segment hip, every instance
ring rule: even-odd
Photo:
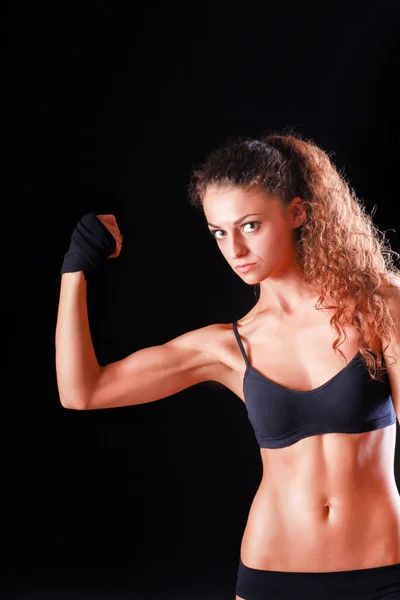
[[[248,567],[240,558],[236,586],[236,599],[241,600],[294,600],[300,598],[307,598],[307,600],[352,600],[394,600],[400,597],[400,563],[391,565],[368,569],[327,572],[290,572],[261,570]]]

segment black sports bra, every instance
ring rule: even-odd
[[[248,417],[253,428],[259,446],[263,448],[279,448],[289,446],[306,437],[327,433],[361,433],[386,427],[396,422],[396,413],[393,405],[388,377],[386,371],[384,375],[385,384],[372,379],[360,352],[338,373],[325,383],[318,387],[309,391],[296,391],[271,381],[254,369],[250,365],[237,329],[237,322],[233,321],[233,329],[246,365],[243,381],[243,390]]]

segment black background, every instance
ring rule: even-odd
[[[4,572],[8,598],[199,598],[233,600],[241,539],[252,500],[262,475],[258,448],[243,403],[224,387],[210,381],[154,403],[133,407],[83,412],[66,410],[60,404],[56,387],[54,339],[62,259],[75,223],[87,212],[114,213],[125,240],[120,258],[110,260],[88,288],[89,316],[94,346],[100,364],[111,362],[139,349],[162,343],[187,331],[215,322],[230,322],[251,308],[254,292],[228,268],[207,230],[204,217],[189,207],[186,190],[190,171],[211,149],[236,136],[256,137],[290,128],[322,146],[348,178],[396,252],[400,252],[398,225],[399,127],[399,12],[396,2],[275,3],[184,3],[59,2],[12,3],[7,18],[7,73],[10,79],[4,90],[10,105],[6,123],[11,126],[8,169],[18,167],[8,199],[16,208],[16,264],[12,303],[16,313],[8,390],[4,397],[3,542]],[[397,444],[395,468],[397,482],[400,476]]]

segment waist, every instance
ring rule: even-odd
[[[253,500],[242,542],[242,560],[250,567],[280,571],[329,571],[370,568],[400,562],[400,495],[394,491],[370,489],[367,484],[357,492],[353,490],[346,494],[328,496],[299,490],[294,493],[289,492],[284,496],[278,494],[265,483],[261,484]]]
[[[285,489],[274,489],[269,482],[263,480],[260,485],[253,500],[251,511],[256,512],[258,519],[266,521],[270,518],[280,521],[282,525],[288,524],[303,527],[308,524],[312,524],[324,526],[340,525],[342,522],[346,527],[350,519],[354,523],[361,519],[367,519],[369,523],[376,520],[382,524],[386,521],[400,520],[400,496],[395,484],[378,487],[366,481],[358,486],[350,486],[345,490],[334,492],[323,491],[316,486],[312,488],[291,488],[289,484]]]

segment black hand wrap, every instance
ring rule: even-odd
[[[70,247],[65,255],[61,271],[61,275],[69,272],[83,271],[86,279],[88,274],[101,268],[107,258],[112,254],[116,247],[116,242],[113,236],[110,232],[96,216],[94,213],[89,213],[83,216],[72,233]]]

